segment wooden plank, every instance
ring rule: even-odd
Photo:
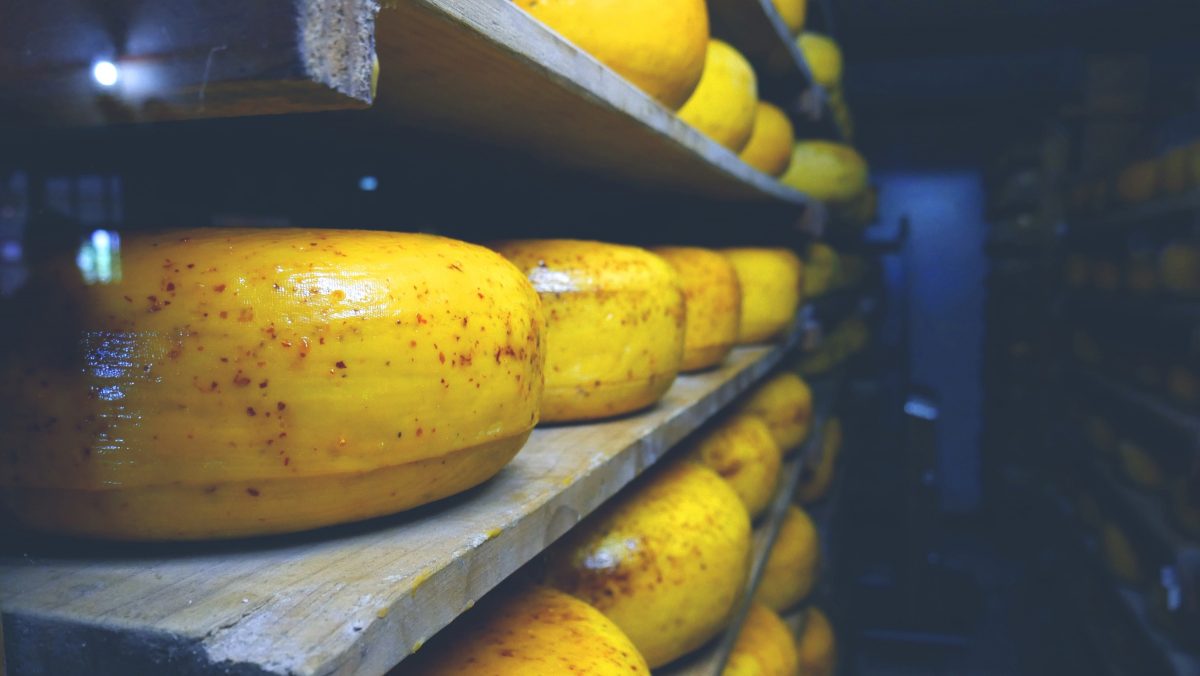
[[[249,3],[232,0],[178,0],[168,3],[79,0],[42,0],[7,4],[0,26],[0,113],[9,124],[101,124],[188,118],[275,114],[365,107],[371,98],[373,3],[368,0],[264,0]],[[115,65],[116,82],[105,84],[92,74],[96,63],[103,61]]]
[[[0,562],[0,598],[10,666],[18,673],[137,673],[163,671],[195,674],[234,668],[238,673],[377,674],[390,668],[660,458],[672,446],[765,375],[796,342],[795,337],[782,346],[737,348],[721,369],[680,377],[661,403],[645,413],[594,424],[538,428],[518,457],[493,480],[466,494],[407,514],[310,533],[243,542],[163,546],[117,546],[48,540],[6,542]]]
[[[415,125],[465,133],[554,163],[588,170],[644,187],[737,200],[778,203],[800,208],[807,203],[806,197],[746,165],[733,153],[699,133],[621,77],[506,0],[409,0],[389,3],[379,14],[376,27],[376,47],[381,65],[379,91],[372,114]]]

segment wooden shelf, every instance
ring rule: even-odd
[[[660,458],[672,446],[768,373],[800,339],[796,331],[782,345],[737,348],[721,369],[680,377],[659,405],[646,412],[602,423],[538,428],[514,461],[486,484],[463,495],[406,514],[309,533],[251,541],[181,545],[121,546],[27,537],[7,539],[0,547],[0,598],[10,667],[20,673],[140,673],[165,669],[198,673],[236,667],[250,673],[329,674],[374,674],[389,669]]]
[[[1077,374],[1081,379],[1110,396],[1149,413],[1193,439],[1200,445],[1200,416],[1181,409],[1157,396],[1144,392],[1099,373],[1089,369],[1078,369]]]
[[[1200,218],[1200,190],[1194,190],[1184,194],[1160,198],[1141,204],[1118,207],[1109,213],[1092,216],[1077,216],[1070,219],[1082,236],[1089,230],[1112,230],[1149,227],[1158,223],[1191,215],[1193,219]]]
[[[24,11],[0,33],[13,39],[0,50],[22,69],[0,66],[0,110],[39,125],[51,121],[87,124],[275,114],[371,107],[350,114],[350,123],[379,128],[380,146],[402,129],[441,131],[540,160],[550,166],[577,170],[649,192],[662,191],[787,209],[798,222],[811,200],[750,166],[507,0],[406,0],[377,6],[373,0],[274,0],[252,10],[227,0],[195,4],[186,12],[156,10],[136,4],[112,8],[110,17],[50,8]],[[132,33],[152,19],[156,38],[147,54],[127,52],[146,40],[132,40],[123,55],[109,24],[128,25]],[[91,79],[92,60],[110,55],[128,77],[105,89]],[[71,35],[87,36],[93,52],[62,47]],[[142,79],[141,90],[135,86],[139,70],[171,72]],[[379,59],[378,87],[371,84],[372,59]],[[313,133],[336,136],[337,125],[325,125]],[[161,34],[196,36],[174,42]],[[27,66],[20,57],[27,52],[38,56]],[[235,47],[217,50],[206,45],[226,43]],[[30,35],[39,36],[37,45],[26,44]]]

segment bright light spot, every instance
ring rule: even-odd
[[[97,229],[81,246],[78,252],[76,261],[86,284],[109,283],[121,280],[120,247],[119,235],[115,232]]]
[[[378,180],[375,176],[367,175],[359,179],[359,186],[360,190],[370,192],[375,191],[378,186]]]
[[[104,60],[95,63],[92,70],[92,74],[97,83],[105,87],[110,87],[116,84],[119,78],[119,69],[114,63]]]
[[[0,260],[7,262],[17,262],[21,259],[23,251],[21,243],[16,241],[6,241],[0,248]]]

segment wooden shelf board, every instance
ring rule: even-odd
[[[661,457],[668,449],[765,375],[799,339],[794,332],[783,345],[739,348],[716,370],[680,377],[664,399],[648,412],[599,423],[538,428],[517,458],[494,479],[467,494],[402,515],[303,534],[250,541],[164,546],[119,546],[26,537],[0,545],[0,597],[10,668],[46,672],[128,673],[167,666],[190,673],[237,667],[247,673],[378,674],[394,665]]]
[[[381,11],[376,22],[376,47],[381,66],[378,93],[371,114],[414,125],[460,132],[568,167],[583,168],[651,188],[755,202],[773,202],[802,209],[808,198],[745,164],[733,153],[701,134],[621,77],[506,0],[413,0],[390,4]]]

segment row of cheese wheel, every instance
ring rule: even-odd
[[[519,6],[672,110],[683,121],[731,151],[748,164],[821,201],[843,206],[867,197],[866,164],[854,149],[842,144],[816,140],[798,140],[788,116],[776,106],[758,99],[758,80],[752,65],[737,49],[723,41],[710,38],[705,0],[667,0],[651,3],[628,0],[516,0]],[[836,44],[825,36],[803,31],[795,42],[811,65],[815,79],[830,90],[832,108],[844,128],[850,125],[849,113],[840,92],[841,56]],[[777,3],[780,13],[794,30],[803,25],[804,2],[784,1]]]
[[[1167,244],[1160,249],[1144,248],[1113,255],[1074,253],[1066,256],[1063,273],[1067,285],[1076,288],[1092,288],[1102,291],[1116,291],[1122,289],[1143,293],[1159,291],[1190,296],[1200,295],[1200,247],[1190,240],[1177,240]]]
[[[1139,336],[1078,328],[1071,332],[1071,351],[1081,364],[1125,382],[1138,389],[1162,395],[1168,404],[1191,410],[1200,409],[1200,350],[1192,346],[1190,327],[1171,330],[1157,327],[1155,331],[1147,331]]]
[[[589,654],[605,654],[627,668],[631,655],[639,655],[649,667],[657,668],[696,650],[725,628],[748,576],[751,559],[751,521],[764,510],[778,483],[782,456],[796,450],[808,433],[812,411],[811,391],[795,374],[784,373],[767,382],[681,449],[678,459],[648,473],[591,516],[548,550],[544,583],[584,601],[613,623],[636,650],[612,651],[605,648]],[[764,640],[772,635],[788,636],[776,614],[794,607],[812,592],[820,559],[817,532],[804,510],[792,506],[783,521],[777,541],[768,558],[752,612],[727,673],[795,674],[795,648],[790,637],[783,641]],[[457,630],[451,632],[453,640],[441,639],[403,666],[413,673],[453,673],[474,662],[504,655],[493,639],[497,635],[528,635],[525,620],[509,618],[487,632],[490,638],[464,646]],[[511,668],[497,673],[534,673],[529,665],[500,661]],[[557,660],[548,644],[536,659]],[[565,649],[573,653],[587,646],[577,641]],[[768,671],[748,670],[752,664]]]
[[[1069,191],[1066,202],[1067,209],[1074,215],[1099,215],[1115,205],[1144,203],[1156,198],[1176,195],[1189,190],[1200,188],[1200,140],[1189,144],[1175,147],[1156,157],[1137,161],[1126,166],[1113,177],[1096,179],[1077,183]]]
[[[789,327],[799,302],[803,265],[786,249],[662,250],[661,256],[635,247],[565,240],[504,242],[491,249],[439,237],[378,231],[282,230],[200,230],[129,237],[121,244],[121,279],[89,284],[69,257],[41,266],[9,310],[24,330],[8,335],[0,381],[0,429],[6,441],[0,475],[0,504],[28,526],[50,531],[126,539],[198,539],[293,531],[392,513],[460,492],[491,477],[518,452],[539,420],[562,421],[611,416],[651,405],[669,388],[679,370],[719,364],[735,343],[768,340]]]

